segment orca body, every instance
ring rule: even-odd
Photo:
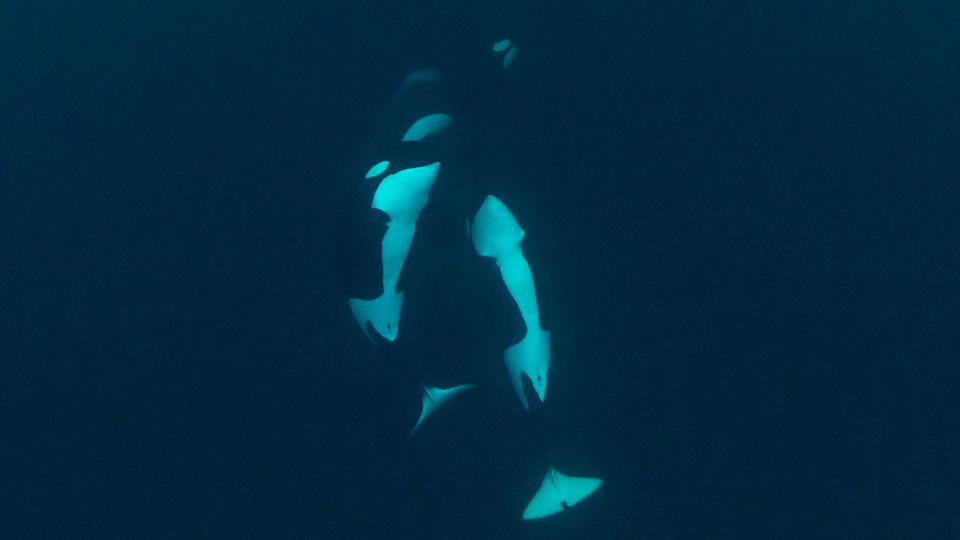
[[[365,286],[364,291],[378,290],[377,296],[351,296],[348,305],[362,331],[374,342],[376,337],[392,343],[397,339],[404,295],[400,281],[404,266],[415,237],[417,219],[428,203],[431,191],[441,167],[441,159],[435,143],[439,137],[452,123],[452,118],[441,110],[442,104],[430,104],[431,90],[443,80],[440,71],[430,69],[411,72],[391,100],[386,120],[374,136],[373,147],[365,173],[360,181],[367,200],[362,203],[361,212],[383,213],[385,227],[381,225],[379,231],[382,236],[377,246],[376,271],[366,268],[349,270],[380,278],[375,287]],[[371,264],[369,256],[364,264]]]
[[[468,242],[479,256],[493,259],[510,300],[504,299],[507,316],[494,318],[506,328],[502,354],[511,385],[523,407],[533,419],[546,398],[550,360],[550,332],[542,327],[533,274],[521,247],[525,233],[507,206],[495,197],[473,189],[462,177],[463,173],[483,176],[474,166],[454,170],[457,195],[445,190],[436,195],[435,185],[449,185],[441,174],[450,174],[442,148],[455,121],[443,99],[436,99],[436,90],[444,86],[439,70],[429,69],[411,73],[391,99],[386,122],[375,135],[372,151],[357,170],[359,200],[349,208],[357,211],[359,218],[350,220],[362,230],[351,249],[360,253],[348,274],[362,282],[348,291],[347,303],[356,322],[367,338],[385,351],[410,346],[409,339],[400,339],[405,293],[404,269],[417,236],[417,222],[435,194],[434,207],[447,207],[446,202],[454,202],[457,231],[466,215]],[[582,501],[600,487],[602,479],[567,476],[548,463],[541,485],[522,512],[522,519],[537,519],[553,515]],[[424,383],[421,368],[409,369],[422,388],[420,414],[409,433],[412,437],[441,405],[475,386],[468,383],[441,389]],[[506,38],[493,45],[492,52],[498,60],[494,70],[498,73],[514,64],[518,47]],[[441,296],[444,289],[427,280],[411,283],[411,297],[420,299],[421,283]],[[473,86],[470,77],[454,88],[452,94]],[[423,320],[413,317],[405,324],[415,331]],[[491,154],[470,146],[471,151],[485,159]],[[544,433],[538,422],[535,429],[546,449]],[[419,270],[419,255],[410,265]],[[421,234],[420,241],[436,246]],[[430,335],[417,335],[418,339],[429,340]],[[430,270],[443,267],[431,262]],[[439,321],[432,331],[442,330]],[[490,292],[476,291],[478,297]],[[406,358],[422,358],[409,353]],[[435,227],[421,226],[431,232]],[[433,279],[447,279],[437,274]]]
[[[403,292],[396,290],[402,270],[414,238],[417,218],[427,203],[440,163],[435,163],[401,170],[385,177],[374,194],[371,208],[384,212],[388,216],[387,228],[381,242],[381,257],[382,295],[372,299],[350,298],[349,305],[357,322],[372,341],[371,329],[388,341],[395,342],[399,328],[399,319],[403,301]]]
[[[359,248],[352,246],[352,250],[365,252],[351,261],[353,266],[345,269],[348,274],[361,276],[368,281],[355,288],[347,303],[358,325],[369,340],[381,346],[395,343],[398,337],[405,293],[401,277],[416,235],[418,218],[430,200],[431,192],[441,170],[443,136],[454,122],[445,109],[445,99],[438,96],[443,77],[437,69],[427,69],[410,73],[391,99],[384,120],[372,137],[373,149],[368,155],[365,173],[358,180],[362,200],[352,209],[363,215],[349,219],[355,228],[368,230],[354,236],[366,239]],[[446,388],[431,387],[421,382],[422,404],[420,415],[410,433],[411,437],[429,416],[450,399],[475,385],[467,384]],[[415,378],[423,380],[418,372]]]
[[[532,273],[528,264],[522,253],[520,245],[525,233],[507,207],[496,197],[488,195],[474,217],[471,229],[472,239],[478,255],[495,259],[506,288],[515,302],[525,325],[525,334],[522,340],[506,349],[504,358],[514,390],[524,407],[529,410],[531,406],[523,389],[522,376],[528,377],[537,396],[541,402],[545,399],[550,355],[549,332],[541,328],[538,308]]]
[[[526,327],[524,338],[504,350],[504,360],[515,392],[525,409],[529,411],[540,406],[545,399],[550,358],[550,333],[541,327],[533,276],[520,245],[525,233],[507,207],[498,199],[491,195],[486,198],[474,217],[471,228],[472,239],[478,255],[495,259],[505,286],[513,299]],[[531,499],[523,513],[523,519],[538,519],[554,514],[574,505],[594,492],[603,482],[598,478],[575,477],[562,474],[554,466],[549,466],[541,486]],[[530,399],[537,399],[540,403],[531,403]]]

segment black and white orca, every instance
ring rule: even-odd
[[[364,216],[356,222],[369,229],[365,237],[377,239],[365,246],[367,253],[355,264],[369,267],[347,269],[359,275],[366,276],[366,280],[348,300],[348,305],[359,327],[369,340],[388,346],[396,341],[401,329],[404,294],[401,278],[416,234],[418,218],[429,201],[432,189],[442,166],[443,138],[454,122],[439,99],[424,99],[437,95],[444,76],[437,70],[429,69],[410,73],[391,100],[388,126],[379,135],[380,141],[362,178],[354,179],[362,184],[360,191],[364,199],[356,210]],[[411,430],[412,435],[436,409],[456,395],[476,385],[466,384],[443,388],[422,384],[422,403],[420,416]]]
[[[550,359],[550,333],[542,328],[533,275],[521,248],[524,231],[506,205],[494,196],[487,196],[472,221],[471,228],[472,239],[478,254],[495,260],[504,284],[514,301],[525,326],[524,338],[504,350],[504,360],[516,395],[527,411],[543,403],[547,390]],[[523,519],[535,519],[552,515],[576,504],[594,492],[602,483],[602,479],[566,476],[550,464],[540,487],[523,512]],[[539,403],[530,403],[533,398]]]
[[[364,232],[354,248],[362,254],[353,261],[355,282],[348,299],[349,308],[358,326],[367,338],[380,346],[389,348],[403,332],[404,270],[417,234],[418,219],[431,200],[431,196],[444,168],[444,147],[457,120],[441,97],[445,77],[438,70],[429,69],[410,73],[391,100],[388,125],[379,135],[367,162],[357,169],[355,179],[363,196],[355,208],[360,218],[355,221]],[[494,195],[485,195],[476,211],[465,212],[468,240],[478,256],[494,260],[501,280],[522,323],[522,337],[504,349],[503,356],[512,387],[524,409],[529,410],[542,404],[547,394],[550,359],[550,332],[542,327],[533,274],[521,248],[525,232],[506,205]],[[598,489],[603,480],[567,476],[549,464],[540,488],[532,497],[522,515],[523,519],[535,519],[552,515],[576,504]],[[421,382],[422,392],[421,413],[411,431],[411,436],[438,407],[474,385],[463,384],[447,388],[438,388]],[[508,40],[500,40],[490,48],[504,70],[515,64],[518,48]]]

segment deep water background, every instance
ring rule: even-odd
[[[597,538],[954,537],[959,533],[957,366],[960,248],[958,8],[948,3],[783,3],[486,2],[483,8],[404,2],[0,2],[0,528],[3,538],[222,537],[593,537]],[[569,512],[547,521],[522,523],[518,514],[539,483],[544,466],[497,359],[473,374],[489,384],[444,409],[416,440],[404,443],[418,396],[361,338],[337,289],[332,216],[355,172],[352,157],[404,73],[436,59],[447,63],[504,35],[522,44],[505,96],[486,120],[503,134],[502,181],[516,188],[516,211],[528,233],[538,281],[550,284],[554,356],[549,403],[555,459],[566,471],[604,476],[604,488]],[[439,331],[447,342],[484,353],[476,336]]]

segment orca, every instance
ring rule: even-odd
[[[371,207],[383,212],[388,216],[387,227],[381,242],[382,293],[379,297],[371,299],[350,298],[348,303],[357,322],[369,339],[374,340],[370,332],[371,328],[388,341],[395,342],[399,329],[399,319],[403,301],[403,292],[397,290],[399,279],[414,237],[417,218],[421,210],[426,206],[432,186],[440,166],[439,161],[430,164],[402,170],[384,177],[373,196]]]
[[[356,288],[346,293],[349,309],[364,335],[382,351],[385,359],[399,348],[410,344],[407,339],[398,340],[405,293],[403,272],[417,232],[418,219],[429,202],[441,170],[446,156],[442,151],[443,143],[452,137],[443,135],[453,123],[448,109],[435,99],[441,77],[439,70],[427,69],[410,74],[390,101],[389,112],[394,122],[382,124],[378,142],[358,173],[359,195],[348,208],[360,234],[345,235],[345,244],[352,244],[346,237],[354,238]],[[438,190],[436,203],[483,201],[469,209],[453,205],[465,215],[468,239],[477,255],[494,260],[499,276],[509,295],[522,323],[522,334],[512,335],[504,342],[503,358],[512,388],[531,419],[540,419],[538,411],[546,399],[551,354],[550,331],[543,328],[532,272],[521,246],[525,232],[509,209],[499,198],[465,187],[466,181],[457,186],[463,195]],[[545,451],[546,470],[540,486],[522,512],[522,520],[538,519],[556,514],[586,499],[602,485],[603,479],[571,476],[561,473],[550,458],[541,422],[533,422],[531,431],[538,434]],[[440,406],[476,385],[464,384],[443,388],[427,385],[414,361],[406,370],[421,388],[421,411],[408,436],[413,437]],[[494,54],[503,55],[502,68],[510,67],[517,52],[516,45],[505,39],[493,45]],[[471,167],[453,170],[457,177],[476,174]]]
[[[381,214],[385,219],[370,219],[366,221],[382,233],[378,246],[379,282],[377,297],[361,296],[348,298],[348,305],[357,323],[367,338],[382,349],[397,341],[404,296],[401,284],[403,269],[414,240],[419,215],[429,202],[430,195],[441,166],[434,142],[454,122],[450,116],[431,107],[429,100],[419,103],[433,84],[443,79],[440,71],[426,68],[409,74],[391,101],[392,113],[402,118],[384,127],[389,136],[382,141],[372,165],[368,168],[361,181],[369,185],[362,190],[369,199],[362,211]],[[441,404],[476,385],[465,384],[447,388],[429,386],[421,382],[422,402],[420,415],[410,432],[411,437]],[[371,259],[362,259],[365,264],[373,264]]]
[[[444,112],[444,101],[439,93],[443,76],[439,70],[430,68],[414,71],[406,77],[387,107],[383,120],[372,133],[371,145],[373,152],[367,155],[367,171],[360,180],[363,197],[354,211],[380,213],[385,220],[367,220],[382,236],[379,241],[379,279],[376,288],[368,281],[347,300],[350,310],[366,337],[375,342],[374,333],[391,344],[397,339],[404,296],[401,283],[401,275],[415,236],[417,219],[428,202],[433,185],[441,166],[438,141],[454,120]],[[371,254],[363,256],[363,268],[353,269],[372,281]]]
[[[522,376],[527,375],[541,403],[545,398],[550,355],[549,332],[540,327],[538,308],[532,273],[520,247],[524,232],[505,204],[493,195],[488,195],[475,215],[471,228],[472,238],[478,255],[493,258],[498,266],[502,279],[518,308],[526,328],[524,339],[506,349],[504,356],[513,388],[525,409],[530,410],[530,404],[523,389]]]
[[[525,409],[529,411],[542,404],[546,396],[550,355],[550,333],[541,327],[532,272],[520,246],[525,233],[506,205],[493,195],[488,195],[475,215],[470,229],[474,245],[478,255],[495,259],[503,281],[518,309],[526,327],[522,340],[504,350],[504,359],[515,393]],[[539,489],[533,496],[522,515],[524,520],[541,518],[554,514],[574,505],[596,491],[602,483],[602,479],[570,476],[561,473],[550,464]],[[539,403],[531,403],[531,399],[537,399]]]
[[[503,69],[508,69],[514,61],[518,48],[514,45],[512,45],[510,40],[505,38],[498,41],[492,45],[491,50],[495,53],[499,54],[505,52],[505,54],[501,64]]]
[[[503,59],[500,65],[505,69],[509,68],[512,64],[517,55],[517,46],[512,44],[509,39],[504,38],[494,44],[490,49],[497,54],[503,54]]]

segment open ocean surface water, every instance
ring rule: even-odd
[[[389,2],[0,2],[0,537],[6,538],[960,538],[960,369],[960,136],[960,7],[951,2]],[[552,459],[565,473],[604,477],[603,487],[575,507],[545,520],[521,521],[520,514],[541,480],[546,463],[495,348],[470,300],[490,294],[490,282],[457,280],[460,260],[438,267],[429,251],[415,246],[410,263],[433,292],[404,306],[428,356],[420,359],[445,384],[480,381],[481,387],[445,405],[411,441],[405,436],[418,412],[418,389],[364,340],[340,290],[335,216],[352,183],[361,181],[362,144],[406,72],[433,64],[465,68],[502,36],[520,44],[515,63],[493,83],[479,75],[466,102],[492,139],[456,141],[469,163],[494,148],[485,167],[528,234],[524,243],[554,336],[546,419]],[[423,237],[456,244],[460,235],[424,228]]]

